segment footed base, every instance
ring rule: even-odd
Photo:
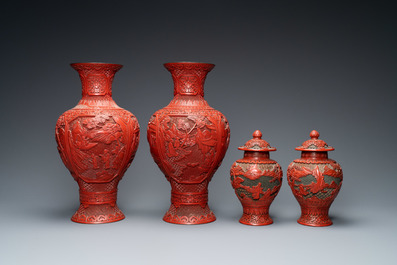
[[[177,207],[173,204],[171,204],[170,208],[164,216],[163,220],[170,223],[179,224],[190,225],[199,224],[203,224],[212,222],[216,220],[214,213],[209,209],[208,205],[202,207],[199,205],[182,205]]]
[[[303,225],[310,226],[318,227],[329,226],[333,224],[333,222],[328,218],[329,219],[323,218],[322,217],[320,221],[318,218],[317,220],[318,216],[315,217],[311,216],[310,217],[306,216],[304,217],[302,217],[297,220],[298,223]]]
[[[243,207],[243,214],[239,221],[241,223],[247,225],[258,226],[269,225],[273,223],[273,221],[269,215],[269,208],[267,207],[256,208],[254,207]]]
[[[96,224],[109,223],[119,221],[125,218],[124,214],[121,211],[115,203],[114,205],[108,204],[91,205],[87,204],[80,204],[80,207],[72,217],[71,220],[78,223],[92,224]]]
[[[321,227],[325,226],[329,226],[333,224],[331,220],[328,215],[328,208],[302,208],[302,210],[301,217],[296,221],[300,224],[308,226]]]
[[[269,215],[255,215],[243,214],[239,221],[241,223],[246,225],[259,226],[269,225],[273,223],[273,220],[271,219]]]

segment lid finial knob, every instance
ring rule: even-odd
[[[318,131],[314,130],[312,130],[310,134],[310,137],[313,139],[318,139],[320,135]]]
[[[256,130],[253,134],[253,138],[256,139],[261,139],[262,138],[262,134],[260,130]]]

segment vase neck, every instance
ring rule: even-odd
[[[301,159],[316,160],[327,160],[328,158],[328,152],[326,151],[302,151],[301,154]]]
[[[122,68],[122,65],[115,64],[99,63],[76,63],[71,65],[79,74],[82,84],[82,98],[95,97],[111,97],[112,93],[112,83],[115,73]]]
[[[204,90],[203,88],[206,76],[213,68],[216,65],[204,63],[198,63],[182,62],[180,63],[168,63],[164,64],[167,70],[171,73],[174,83],[174,95],[182,95],[193,96],[200,95],[204,98]]]
[[[268,151],[260,151],[262,152],[254,151],[245,151],[244,154],[244,159],[255,160],[266,160],[270,159],[270,156]]]

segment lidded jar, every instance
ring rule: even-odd
[[[270,146],[269,143],[262,139],[262,133],[257,129],[253,134],[253,139],[246,142],[244,146],[237,148],[244,151],[244,157],[236,161],[232,166],[230,171],[232,188],[233,187],[235,192],[243,207],[243,214],[239,221],[243,224],[250,225],[268,225],[274,223],[269,214],[269,208],[280,189],[282,182],[282,177],[283,173],[280,165],[275,161],[271,159],[269,152],[276,151],[276,148]]]
[[[289,166],[287,172],[288,182],[294,195],[301,207],[301,217],[296,221],[302,225],[315,226],[328,226],[333,224],[328,215],[329,208],[339,192],[342,184],[343,176],[342,170],[339,164],[335,161],[328,158],[328,152],[335,149],[319,138],[319,133],[314,130],[310,133],[311,139],[307,140],[301,146],[294,148],[298,151],[301,151],[301,158],[293,161]]]

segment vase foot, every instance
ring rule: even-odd
[[[173,203],[165,215],[164,214],[163,220],[170,223],[177,224],[191,225],[198,224],[203,224],[212,222],[216,220],[214,213],[210,210],[208,205],[202,207],[199,205],[183,205],[176,207]]]
[[[333,224],[331,220],[328,215],[328,208],[312,208],[314,209],[309,208],[306,208],[302,209],[301,217],[297,220],[298,223],[303,225],[310,226],[318,227],[329,226]]]
[[[264,205],[260,207],[253,207],[252,205],[248,206],[247,205],[243,205],[243,214],[239,221],[241,223],[247,225],[259,226],[268,225],[272,224],[273,222],[272,218],[269,215],[269,208],[270,202],[269,205]]]
[[[88,224],[96,224],[109,223],[119,221],[125,218],[125,216],[122,212],[117,205],[105,204],[96,205],[80,204],[80,207],[72,217],[71,220],[74,222]]]
[[[269,225],[273,223],[273,221],[271,217],[267,214],[255,215],[257,214],[248,214],[244,213],[240,219],[239,222],[246,225],[259,226]]]

